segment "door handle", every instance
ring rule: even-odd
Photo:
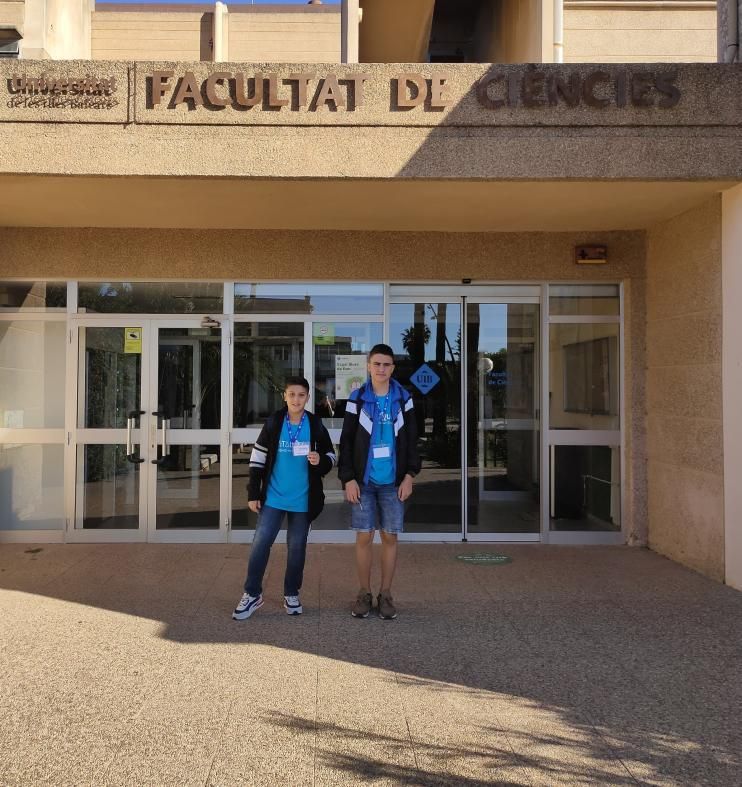
[[[171,419],[165,417],[164,413],[156,411],[151,414],[162,418],[161,446],[162,454],[160,458],[151,460],[153,464],[162,465],[169,454],[169,447],[167,441],[167,430]]]
[[[133,418],[130,414],[127,420],[127,429],[126,448],[126,452],[127,460],[133,453],[133,438],[132,434],[133,426]]]
[[[127,423],[127,433],[126,456],[127,461],[134,464],[141,464],[146,460],[136,457],[134,454],[134,448],[132,431],[135,427],[134,421],[138,417],[146,413],[144,410],[132,410],[128,412]]]
[[[134,416],[131,415],[127,420],[127,432],[126,455],[126,460],[131,463],[136,464],[141,464],[146,460],[136,457],[134,454],[134,448],[132,432],[134,425]]]

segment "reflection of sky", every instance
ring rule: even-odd
[[[479,304],[478,308],[480,317],[478,351],[491,353],[507,347],[507,304]]]
[[[316,344],[316,348],[329,347],[334,347],[341,352],[349,348],[353,352],[369,352],[372,346],[382,341],[383,332],[381,323],[372,322],[368,323],[327,323],[334,328],[334,343],[330,345]]]
[[[310,302],[309,312],[314,315],[329,314],[383,314],[383,286],[374,284],[359,284],[347,283],[315,285],[303,283],[260,284],[242,283],[235,285],[235,300],[248,299],[289,301],[294,300],[301,302],[308,298]],[[302,308],[296,311],[306,311]]]

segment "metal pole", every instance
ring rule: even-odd
[[[564,25],[563,20],[563,0],[554,0],[553,5],[553,26],[554,30],[553,51],[553,62],[558,63],[564,63],[563,29]]]
[[[740,27],[739,0],[726,0],[726,30],[725,45],[722,60],[726,63],[735,63],[739,62],[739,49]]]

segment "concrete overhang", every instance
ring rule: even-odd
[[[0,227],[73,227],[225,229],[493,232],[538,231],[629,230],[642,229],[684,211],[735,184],[731,181],[527,181],[397,180],[268,180],[237,178],[111,177],[0,175]]]

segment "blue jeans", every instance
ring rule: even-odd
[[[404,503],[398,498],[398,488],[394,484],[380,485],[370,484],[360,484],[360,502],[351,506],[351,528],[356,531],[363,532],[372,532],[376,529],[378,520],[380,529],[391,534],[403,533]]]
[[[259,596],[262,592],[262,582],[270,555],[271,548],[280,530],[284,515],[287,514],[287,563],[284,581],[284,595],[298,595],[302,584],[306,553],[306,548],[310,525],[308,513],[286,511],[263,505],[260,512],[249,560],[247,576],[244,587],[245,592],[252,596]]]

